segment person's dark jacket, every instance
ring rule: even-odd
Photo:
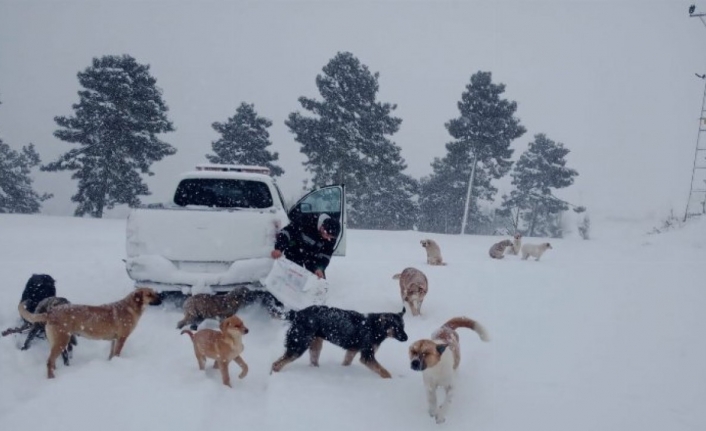
[[[276,238],[275,249],[282,251],[287,259],[305,268],[312,273],[318,270],[325,271],[330,262],[336,242],[335,240],[328,241],[323,238],[319,232],[316,223],[306,224],[293,222],[288,225],[279,231]]]

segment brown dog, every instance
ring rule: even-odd
[[[430,239],[425,239],[420,241],[421,245],[426,249],[427,257],[427,263],[430,265],[447,265],[443,260],[440,249],[438,245],[434,240]]]
[[[238,287],[223,295],[199,294],[191,296],[184,302],[183,306],[184,318],[178,322],[177,329],[181,329],[188,324],[191,330],[196,330],[198,325],[206,319],[215,319],[222,320],[234,315],[243,304],[247,293],[247,289],[243,287]]]
[[[177,323],[177,330],[189,325],[191,330],[195,331],[200,323],[207,319],[223,320],[233,315],[243,307],[258,303],[265,307],[273,318],[285,319],[285,306],[268,291],[259,289],[250,289],[244,286],[240,286],[223,295],[197,294],[190,297],[183,304],[184,318]]]
[[[460,361],[459,336],[455,329],[462,327],[475,331],[484,342],[489,340],[485,330],[478,322],[466,317],[456,317],[449,320],[432,334],[432,339],[424,339],[414,342],[409,349],[410,365],[413,370],[423,372],[423,380],[426,388],[428,405],[428,412],[430,416],[434,417],[437,423],[445,422],[446,413],[452,400],[455,372],[459,365]],[[438,407],[436,392],[439,387],[443,387],[445,391],[445,398],[442,404]]]
[[[111,340],[111,348],[109,360],[115,356],[119,356],[127,338],[132,333],[145,309],[150,305],[157,305],[162,303],[158,293],[148,288],[138,288],[120,301],[98,306],[69,304],[54,308],[44,313],[33,314],[27,311],[23,302],[18,306],[19,313],[24,319],[34,323],[41,322],[46,322],[45,329],[51,348],[47,363],[47,378],[54,378],[55,362],[57,358],[70,342],[72,335],[79,335],[90,339]]]
[[[402,273],[396,274],[391,278],[399,280],[400,292],[403,303],[409,307],[413,316],[417,316],[421,315],[421,307],[424,299],[428,291],[428,282],[427,278],[423,272],[413,267],[403,269]]]
[[[214,368],[219,368],[222,376],[222,380],[224,385],[231,387],[228,365],[232,359],[241,367],[240,379],[244,378],[248,372],[248,367],[241,355],[244,349],[242,342],[242,336],[250,331],[238,316],[232,316],[223,320],[220,324],[220,332],[210,329],[202,329],[195,333],[189,330],[183,330],[180,334],[188,334],[193,342],[194,350],[198,363],[199,369],[204,371],[207,358],[214,359]]]

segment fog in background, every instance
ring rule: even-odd
[[[321,99],[314,81],[324,65],[339,51],[350,51],[373,72],[380,72],[378,101],[398,104],[394,115],[404,119],[399,132],[391,137],[401,148],[411,176],[418,178],[430,174],[432,158],[445,156],[444,144],[452,140],[443,123],[459,115],[457,104],[472,74],[482,69],[493,72],[493,81],[506,84],[506,98],[518,101],[517,115],[528,132],[513,144],[515,161],[538,132],[569,147],[568,165],[580,172],[574,185],[556,194],[575,204],[587,206],[593,217],[660,217],[672,209],[683,213],[689,188],[704,82],[693,74],[706,72],[706,28],[698,19],[687,16],[690,2],[680,1],[274,1],[0,1],[0,137],[15,149],[32,142],[46,164],[74,146],[53,137],[55,115],[73,115],[72,104],[79,102],[77,73],[90,65],[92,58],[112,54],[129,54],[150,65],[177,131],[161,136],[179,152],[153,165],[154,176],[146,180],[154,195],[142,198],[144,203],[168,200],[176,175],[204,162],[217,135],[210,124],[230,118],[241,102],[253,103],[258,114],[272,120],[270,150],[280,152],[280,164],[286,171],[279,184],[289,199],[301,193],[302,180],[308,177],[301,164],[304,158],[284,122],[290,112],[302,109],[296,98],[303,96]],[[43,204],[43,213],[70,215],[76,205],[69,201],[77,188],[69,173],[36,172],[35,189],[56,195]],[[498,182],[501,192],[509,190],[509,177]],[[696,7],[706,12],[706,1]],[[112,215],[124,215],[124,208]]]

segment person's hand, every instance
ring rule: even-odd
[[[273,250],[272,249],[271,256],[273,259],[277,259],[281,257],[282,256],[282,252],[279,250],[275,250],[277,249]]]
[[[318,269],[316,270],[315,270],[314,274],[320,279],[324,278],[324,274],[322,270]]]

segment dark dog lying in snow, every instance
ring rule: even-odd
[[[354,311],[315,305],[296,311],[290,311],[287,317],[292,323],[287,333],[285,343],[286,350],[283,356],[273,363],[271,371],[278,372],[287,364],[297,359],[308,349],[310,353],[311,365],[317,366],[324,339],[346,350],[346,354],[343,363],[344,367],[350,365],[357,353],[361,354],[361,362],[367,367],[384,378],[391,378],[390,373],[376,361],[375,353],[384,340],[391,337],[403,342],[407,341],[408,337],[404,330],[404,307],[401,313],[374,313],[364,314]]]

